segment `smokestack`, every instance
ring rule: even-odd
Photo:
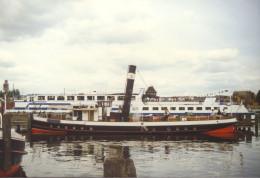
[[[132,65],[129,65],[128,68],[127,78],[126,82],[125,95],[123,107],[122,111],[123,121],[127,122],[128,120],[129,122],[129,116],[131,101],[133,89],[135,76],[136,66]]]

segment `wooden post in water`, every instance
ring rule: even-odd
[[[256,114],[255,117],[255,136],[258,137],[258,125],[260,114]]]
[[[129,120],[129,115],[131,102],[133,89],[135,76],[136,66],[132,65],[129,65],[128,68],[127,78],[125,91],[125,95],[123,107],[122,112],[123,121],[128,122]]]
[[[103,176],[106,177],[136,177],[136,171],[133,160],[129,158],[130,156],[129,151],[130,150],[125,147],[124,147],[117,145],[111,145],[109,148],[109,154],[107,158],[105,159],[104,164],[104,172]]]
[[[11,167],[11,121],[10,114],[5,113],[3,117],[3,133],[4,149],[4,168],[5,170],[9,170]]]
[[[109,156],[104,162],[104,177],[124,177],[125,170],[125,166],[124,163],[122,147],[120,146],[110,146],[109,149]]]

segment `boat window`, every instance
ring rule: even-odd
[[[211,107],[206,107],[205,110],[211,110]]]
[[[179,110],[185,110],[185,107],[179,107]]]
[[[74,96],[67,96],[67,100],[74,100]]]
[[[165,110],[169,108],[166,107],[161,107],[161,110]]]
[[[170,110],[176,110],[176,107],[170,107]]]
[[[50,100],[55,100],[55,96],[48,96],[47,99]]]
[[[57,100],[64,100],[65,99],[64,96],[59,96],[58,95]]]
[[[97,100],[105,100],[105,96],[97,96]]]
[[[153,107],[153,110],[159,110],[159,108],[157,107]]]
[[[219,107],[214,107],[214,110],[219,110],[221,108]]]
[[[193,107],[188,107],[188,110],[193,110]]]
[[[87,96],[87,100],[94,100],[94,96]]]
[[[143,110],[149,110],[149,107],[143,107]]]
[[[124,96],[118,96],[118,98],[116,99],[120,100],[124,100]]]
[[[225,110],[229,109],[227,108],[229,107],[224,107]]]
[[[45,100],[45,96],[38,96],[38,100]]]
[[[202,107],[197,107],[196,110],[202,110]]]
[[[115,97],[113,96],[108,96],[108,100],[110,101],[114,101],[115,99]]]
[[[135,100],[136,97],[134,96],[132,96],[131,100]]]
[[[77,100],[84,101],[84,96],[77,96]]]

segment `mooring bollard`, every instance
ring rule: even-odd
[[[5,113],[3,116],[3,133],[4,149],[4,168],[5,170],[9,170],[11,167],[11,119],[9,114]]]

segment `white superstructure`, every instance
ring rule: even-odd
[[[194,101],[174,101],[174,99],[169,97],[167,98],[160,97],[154,98],[143,98],[144,91],[142,89],[139,94],[133,94],[132,97],[130,113],[133,115],[163,115],[165,110],[167,108],[171,115],[178,115],[185,114],[189,113],[195,115],[211,115],[212,110],[216,113],[219,109],[222,113],[224,109],[227,114],[249,114],[254,115],[254,113],[249,112],[243,105],[239,104],[234,104],[216,101],[216,97],[214,96],[207,97],[204,101],[200,102]],[[29,95],[25,96],[23,100],[15,101],[15,107],[9,111],[12,112],[23,112],[42,111],[51,112],[60,111],[61,109],[65,111],[66,107],[71,108],[68,106],[77,106],[82,105],[90,107],[96,107],[98,101],[113,101],[111,110],[114,112],[120,112],[123,104],[124,97],[124,93],[118,94],[99,94],[96,92],[88,94],[48,94],[39,94]]]

